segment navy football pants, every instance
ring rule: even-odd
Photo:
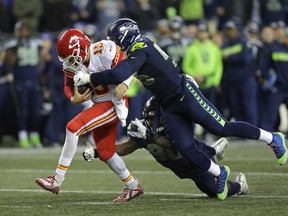
[[[225,137],[232,136],[253,139],[258,139],[260,135],[260,129],[248,123],[239,121],[233,122],[227,122],[213,104],[206,99],[195,85],[192,82],[183,80],[183,91],[168,104],[162,105],[162,118],[165,130],[172,141],[174,148],[178,151],[188,160],[203,170],[208,170],[211,164],[210,160],[195,144],[193,130],[193,122],[200,125],[212,133],[219,136]]]

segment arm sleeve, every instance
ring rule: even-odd
[[[123,82],[128,88],[129,89],[132,84],[133,80],[134,80],[134,76],[130,76],[129,78],[123,81]]]
[[[133,73],[137,71],[147,60],[148,57],[146,53],[142,51],[137,51],[133,56],[128,58],[124,60],[118,65],[115,68],[106,70],[100,73],[94,73],[90,75],[90,79],[91,83],[95,86],[102,84],[119,84],[130,77]]]
[[[64,93],[66,97],[70,100],[70,99],[74,94],[74,84],[73,79],[69,77],[66,75],[64,75]]]

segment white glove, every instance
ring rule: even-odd
[[[83,153],[83,158],[87,161],[91,162],[91,161],[95,160],[95,150],[93,146],[88,142],[86,142],[86,146],[87,146]]]
[[[132,120],[130,124],[129,124],[127,133],[132,137],[142,138],[144,139],[148,138],[146,136],[147,129],[145,125],[139,120],[136,117],[134,121],[133,122]]]
[[[76,86],[80,86],[85,84],[90,83],[90,75],[85,73],[81,71],[77,71],[76,75],[74,75],[73,79],[75,87]]]

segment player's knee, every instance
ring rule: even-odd
[[[79,129],[81,126],[81,124],[77,121],[73,120],[71,121],[66,125],[66,129],[73,133],[74,133],[79,130]]]
[[[114,152],[108,151],[98,151],[100,161],[101,160],[102,161],[106,161],[114,155]]]

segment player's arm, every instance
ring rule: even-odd
[[[79,104],[91,98],[92,92],[89,90],[88,89],[85,93],[81,94],[78,92],[78,88],[76,85],[74,88],[74,83],[73,78],[65,74],[64,75],[64,93],[66,97],[66,98],[70,100],[72,104]]]
[[[115,98],[119,100],[125,96],[133,81],[134,77],[133,75],[131,76],[126,80],[116,86],[114,94]]]
[[[106,70],[105,72],[101,73],[94,73],[90,75],[90,81],[93,85],[106,84],[118,84],[122,82],[127,79],[145,63],[148,57],[147,56],[144,52],[140,52],[142,54],[134,57],[133,56],[126,59],[122,61],[119,65],[112,69]]]
[[[90,82],[93,86],[96,86],[102,84],[118,84],[122,82],[127,79],[143,65],[146,61],[148,57],[146,53],[140,50],[136,53],[135,51],[134,55],[124,60],[118,65],[115,68],[106,70],[101,73],[94,73],[90,75],[87,75],[83,73],[78,73],[80,74],[75,75],[74,79],[75,85],[79,86]]]

